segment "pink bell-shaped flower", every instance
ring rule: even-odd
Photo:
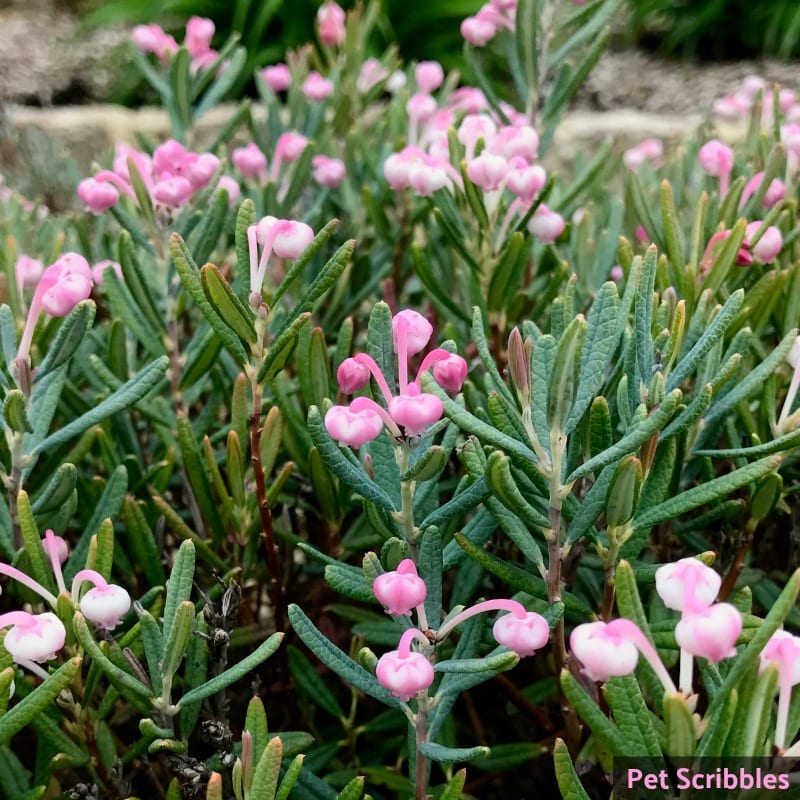
[[[726,603],[716,603],[707,607],[698,606],[691,614],[684,615],[675,627],[675,638],[680,647],[695,657],[703,657],[715,663],[736,654],[735,644],[742,630],[742,618],[740,613],[733,605]]]
[[[470,44],[474,46],[479,47],[486,45],[497,34],[497,27],[490,21],[473,16],[469,16],[463,20],[460,26],[460,32],[463,38]]]
[[[502,156],[483,151],[480,155],[468,162],[466,169],[467,175],[471,181],[484,191],[492,191],[501,188],[509,168],[508,161]]]
[[[376,670],[376,676],[380,684],[385,688],[389,689],[392,695],[403,701],[408,701],[419,692],[428,688],[432,685],[435,675],[433,667],[430,663],[421,653],[413,652],[403,655],[398,651],[392,651],[385,654],[379,659]]]
[[[336,3],[329,0],[319,7],[317,14],[317,20],[320,40],[327,46],[340,45],[344,43],[346,35],[345,22],[345,11]]]
[[[324,423],[328,432],[333,439],[345,445],[357,448],[379,436],[383,428],[384,423],[378,413],[370,409],[364,409],[356,411],[344,406],[332,406],[327,412],[324,419]]]
[[[251,142],[244,147],[234,149],[231,158],[232,163],[242,174],[246,178],[257,178],[266,180],[267,160],[266,156],[255,143]]]
[[[730,178],[733,167],[733,152],[731,148],[718,140],[712,139],[700,148],[698,155],[699,164],[708,176],[720,178],[720,195],[722,199],[726,196],[730,183]]]
[[[77,188],[77,192],[78,196],[92,213],[98,214],[102,213],[112,207],[118,202],[120,195],[118,190],[110,183],[106,181],[99,181],[92,177],[81,180]]]
[[[194,193],[194,189],[190,181],[186,178],[179,176],[165,179],[160,181],[153,186],[151,193],[153,200],[166,206],[176,208],[182,206]]]
[[[403,559],[395,570],[378,576],[373,583],[372,589],[375,596],[386,608],[388,614],[410,616],[412,610],[423,603],[427,594],[427,588],[425,583],[419,576],[414,562],[410,559]]]
[[[769,640],[760,656],[761,663],[760,672],[773,664],[777,667],[779,674],[779,690],[778,713],[776,723],[775,746],[782,749],[785,745],[789,709],[793,686],[800,684],[800,637],[794,636],[786,631],[778,630]]]
[[[44,266],[42,262],[29,256],[23,254],[18,257],[15,265],[17,285],[19,289],[34,289],[40,280],[44,270]]]
[[[630,675],[638,663],[638,652],[634,643],[626,636],[624,631],[617,631],[611,627],[613,623],[599,621],[576,626],[570,637],[570,647],[573,654],[583,664],[583,672],[593,681],[605,682],[612,677]]]
[[[416,311],[409,309],[400,311],[393,317],[392,322],[394,349],[397,354],[401,352],[400,340],[404,339],[407,355],[412,356],[420,352],[427,346],[433,332],[433,328],[426,318]]]
[[[329,188],[335,188],[340,185],[344,178],[346,173],[346,168],[344,162],[339,159],[332,158],[322,155],[317,155],[312,158],[312,171],[313,177],[316,182]]]
[[[420,392],[419,387],[412,382],[408,387],[406,393],[394,397],[389,401],[388,411],[394,421],[405,429],[406,435],[411,436],[421,435],[429,425],[441,419],[444,411],[442,401],[435,395]]]
[[[291,73],[288,66],[282,62],[277,64],[268,66],[261,71],[262,78],[269,88],[276,92],[285,91],[291,86]]]
[[[493,627],[493,634],[496,641],[516,653],[521,657],[530,656],[547,644],[550,632],[549,625],[543,616],[534,612],[527,612],[521,616],[512,612],[498,618]]]
[[[12,626],[5,635],[4,644],[5,648],[16,663],[32,662],[41,663],[53,659],[65,643],[66,631],[60,619],[51,611],[36,615],[23,611],[13,611],[0,615],[0,627]]]
[[[108,630],[115,628],[131,607],[131,599],[127,591],[118,585],[107,584],[103,586],[96,586],[84,594],[80,601],[80,607],[81,611],[87,619]]]
[[[752,248],[752,252],[762,263],[767,264],[772,263],[780,252],[783,246],[782,236],[780,230],[774,226],[768,226],[764,233],[758,241]],[[761,221],[756,220],[748,224],[746,228],[745,239],[747,241],[753,238],[762,225]]]
[[[707,606],[715,601],[721,585],[721,578],[717,572],[697,559],[688,557],[671,564],[663,565],[657,569],[655,574],[656,590],[667,608],[679,611],[683,611],[687,603],[697,602]]]
[[[306,98],[315,103],[320,103],[330,95],[334,89],[334,84],[316,71],[312,71],[302,84],[301,91]]]
[[[447,358],[435,361],[432,368],[433,377],[440,386],[450,392],[456,392],[460,391],[466,378],[468,366],[465,360],[459,356],[451,353]]]
[[[337,370],[337,380],[341,390],[345,394],[352,394],[358,391],[368,383],[370,379],[370,368],[355,358],[347,358],[342,362]]]
[[[436,61],[422,61],[417,66],[415,72],[415,78],[417,86],[421,92],[431,93],[441,86],[444,80],[444,72],[440,63]]]
[[[565,220],[557,213],[552,211],[543,203],[538,206],[528,224],[528,229],[532,235],[545,244],[552,244],[556,241],[563,231],[565,227]]]
[[[37,288],[37,293],[41,290],[41,304],[44,311],[54,317],[63,317],[70,313],[77,303],[88,298],[92,289],[91,269],[85,258],[78,253],[70,252],[63,255],[53,264],[45,270]]]

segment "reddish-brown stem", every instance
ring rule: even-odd
[[[260,426],[261,410],[261,398],[259,393],[255,393],[253,411],[250,416],[250,436],[251,462],[253,466],[256,486],[256,495],[267,559],[268,574],[267,592],[273,607],[276,631],[282,632],[287,629],[287,610],[280,565],[280,552],[274,532],[271,512],[267,496],[265,476],[260,455],[261,430]]]

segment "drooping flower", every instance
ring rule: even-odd
[[[395,570],[384,573],[376,577],[372,587],[373,594],[386,608],[388,614],[410,616],[412,610],[424,602],[427,595],[427,587],[424,581],[419,576],[414,562],[410,559],[403,559]]]

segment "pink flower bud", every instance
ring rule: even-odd
[[[385,178],[392,189],[397,190],[408,188],[410,186],[409,179],[409,173],[412,165],[417,161],[425,159],[425,153],[420,148],[409,146],[400,151],[389,156],[384,163],[383,172]]]
[[[152,162],[153,171],[158,180],[175,176],[182,174],[187,162],[189,154],[181,143],[174,139],[170,139],[158,146],[153,153]]]
[[[460,391],[466,378],[468,366],[465,360],[456,354],[452,354],[444,359],[438,360],[433,364],[432,371],[434,378],[438,384],[448,391],[452,392],[456,392]]]
[[[535,211],[528,224],[528,229],[532,235],[545,244],[552,244],[556,241],[563,231],[565,227],[565,220],[558,214],[550,210],[543,202]]]
[[[103,587],[96,586],[85,593],[79,602],[81,611],[87,619],[109,630],[117,626],[131,607],[131,600],[129,594],[120,586],[109,584]]]
[[[374,411],[366,408],[358,411],[351,411],[348,407],[340,406],[332,406],[325,415],[324,422],[327,430],[331,437],[342,444],[357,448],[379,436],[383,428],[383,419]]]
[[[185,171],[185,175],[195,191],[207,186],[216,173],[219,167],[219,159],[214,155],[210,153],[202,153],[191,159]]]
[[[508,171],[508,162],[504,157],[483,151],[481,155],[468,162],[466,169],[467,175],[471,181],[484,191],[492,191],[500,188]]]
[[[192,16],[187,23],[184,43],[190,54],[195,58],[201,57],[209,51],[215,30],[215,24],[211,19]]]
[[[312,158],[312,171],[313,177],[316,182],[329,188],[335,188],[340,185],[344,178],[346,173],[346,168],[343,161],[322,155],[317,155]]]
[[[419,388],[414,382],[407,386],[407,392],[394,397],[389,401],[388,408],[389,414],[396,423],[404,428],[406,436],[419,436],[426,430],[428,426],[441,419],[444,411],[442,401],[435,395],[420,392]]]
[[[15,267],[17,284],[19,289],[32,289],[36,287],[44,271],[44,266],[42,262],[29,256],[23,254],[18,257]]]
[[[739,95],[727,95],[714,101],[712,108],[712,112],[715,117],[730,120],[735,120],[740,119],[746,116],[750,109],[750,103]]]
[[[702,146],[698,154],[699,163],[708,176],[720,178],[720,193],[722,198],[727,194],[733,165],[733,153],[732,149],[718,140],[714,139]]]
[[[508,189],[525,203],[530,203],[546,184],[547,176],[544,168],[539,165],[529,166],[521,157],[515,157],[509,161],[509,169],[506,176],[506,185]]]
[[[460,26],[460,32],[463,38],[470,44],[474,46],[479,47],[486,45],[497,34],[497,27],[490,21],[485,19],[481,19],[476,16],[469,16],[463,20]]]
[[[227,192],[230,208],[234,208],[241,194],[239,183],[229,176],[223,175],[220,178],[217,184],[217,189],[223,189]]]
[[[365,94],[372,88],[382,81],[387,79],[390,74],[387,68],[382,65],[381,62],[374,58],[369,58],[363,63],[356,81],[356,88],[361,94]]]
[[[634,147],[627,150],[623,155],[623,161],[626,167],[632,171],[636,171],[645,163],[649,162],[655,166],[659,166],[663,157],[663,142],[659,139],[651,138],[643,141]]]
[[[119,192],[111,183],[104,181],[98,181],[94,178],[90,177],[81,181],[78,186],[77,191],[78,196],[92,213],[99,214],[107,210],[116,204],[119,199]]]
[[[273,247],[275,254],[281,258],[297,259],[311,242],[314,237],[314,233],[310,226],[301,222],[290,220],[278,220],[275,224],[276,229]]]
[[[416,161],[411,164],[408,170],[408,184],[415,189],[419,196],[425,197],[430,196],[435,192],[450,185],[449,177],[443,168],[432,163],[432,159],[426,159],[424,163]]]
[[[291,163],[296,161],[300,158],[308,143],[308,139],[301,134],[290,132],[286,132],[279,137],[276,143],[275,152],[275,158]]]
[[[192,185],[188,179],[181,177],[175,177],[160,181],[154,185],[151,194],[153,199],[157,202],[170,207],[179,207],[185,203],[195,193]]]
[[[530,163],[535,159],[538,153],[539,137],[535,129],[528,125],[512,125],[501,128],[491,145],[491,151],[503,156],[507,159],[521,158]],[[510,113],[514,109],[509,109]]]
[[[752,102],[755,98],[759,91],[764,92],[767,88],[767,82],[759,76],[755,75],[749,75],[744,78],[741,86],[737,93],[742,97]]]
[[[406,109],[410,119],[419,122],[427,122],[437,110],[437,102],[431,95],[424,93],[415,93],[409,100],[406,106]]]
[[[781,251],[783,244],[781,232],[776,226],[769,226],[759,240],[752,249],[752,253],[764,264],[772,263]],[[745,241],[749,241],[762,226],[762,222],[758,221],[753,221],[746,226]]]
[[[674,563],[664,565],[658,568],[655,574],[656,590],[667,608],[683,611],[687,604],[697,603],[708,605],[714,602],[721,586],[721,578],[717,572],[697,559],[689,556]]]
[[[391,73],[386,82],[386,90],[395,95],[399,94],[404,88],[407,82],[406,74],[402,70],[398,69]]]
[[[302,85],[301,90],[305,97],[315,103],[320,103],[332,93],[334,89],[333,82],[325,78],[318,71],[312,71],[307,77]]]
[[[91,270],[85,258],[77,253],[66,253],[45,270],[37,288],[37,292],[42,291],[41,301],[44,311],[54,317],[63,317],[70,313],[77,303],[88,298],[91,294],[92,286]]]
[[[109,259],[105,259],[93,265],[91,269],[92,281],[97,286],[102,286],[103,282],[103,275],[106,269],[110,268],[114,270],[119,280],[123,281],[123,274],[120,264]]]
[[[444,72],[440,63],[436,61],[423,61],[418,64],[415,71],[415,78],[418,89],[423,92],[428,93],[432,92],[440,87],[444,80]]]
[[[319,28],[319,36],[321,41],[328,46],[340,45],[344,43],[346,35],[345,24],[345,11],[337,4],[329,0],[318,9],[317,16],[317,20]]]
[[[548,624],[544,617],[534,612],[527,612],[522,618],[512,612],[499,617],[493,627],[493,634],[496,641],[516,653],[521,657],[530,656],[547,644],[550,632]]]
[[[131,34],[132,39],[137,48],[142,52],[155,54],[162,62],[166,60],[167,55],[176,53],[178,49],[175,39],[156,24],[140,25],[134,27]]]
[[[454,90],[448,99],[448,104],[451,109],[464,111],[467,114],[478,114],[488,108],[488,102],[485,95],[479,88],[466,86]]]
[[[769,209],[779,202],[784,199],[786,192],[786,187],[780,179],[774,178],[765,193],[761,204],[764,208]],[[742,193],[739,205],[740,211],[747,202],[760,188],[764,178],[764,172],[762,171],[753,176],[746,184]]]
[[[624,278],[624,273],[623,269],[620,265],[616,265],[611,268],[610,273],[610,279],[616,283],[618,283]]]
[[[354,358],[347,358],[342,362],[337,370],[337,380],[341,390],[345,394],[351,394],[366,386],[370,379],[370,371],[368,367]]]
[[[267,169],[267,157],[254,142],[252,142],[244,147],[234,149],[231,159],[233,164],[242,174],[246,178],[258,178],[259,180],[266,181]]]
[[[775,663],[781,672],[785,672],[788,677],[791,686],[800,684],[800,638],[784,630],[779,630],[774,633],[760,655],[760,671],[766,669],[770,664]]]
[[[261,72],[262,77],[267,86],[275,92],[285,91],[291,86],[291,73],[288,66],[283,63],[279,63],[264,68]]]
[[[48,529],[45,536],[41,539],[41,543],[44,550],[51,558],[55,558],[61,566],[65,563],[69,554],[69,547],[65,539],[55,535],[51,529]]]
[[[4,646],[16,663],[28,661],[42,663],[55,658],[56,654],[64,645],[66,638],[66,630],[58,617],[52,611],[36,615],[21,611],[13,611],[0,615],[0,627],[14,626],[5,635]]]
[[[570,648],[573,654],[583,665],[583,672],[593,681],[605,682],[611,678],[632,674],[638,661],[638,649],[627,637],[623,631],[618,631],[608,623],[599,621],[576,626],[570,637]]]
[[[372,589],[375,596],[386,608],[387,613],[394,615],[401,615],[410,616],[412,610],[423,603],[427,595],[427,588],[425,583],[419,576],[414,562],[410,559],[405,559],[398,565],[397,570],[388,572],[378,576],[373,583]]]
[[[376,676],[380,684],[385,688],[389,689],[392,695],[404,701],[408,701],[419,692],[428,688],[432,685],[435,675],[432,665],[421,653],[412,652],[404,657],[397,650],[385,654],[379,659],[376,670]]]
[[[405,309],[397,313],[392,320],[394,351],[399,353],[401,336],[405,343],[407,355],[412,356],[422,351],[428,344],[433,332],[433,327],[423,315],[411,309]]]
[[[736,655],[735,644],[742,630],[742,618],[740,613],[733,605],[726,603],[717,603],[708,607],[700,607],[693,613],[684,616],[675,627],[675,638],[680,647],[695,656],[703,657],[715,663],[727,657]]]

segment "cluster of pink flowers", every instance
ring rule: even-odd
[[[27,574],[8,564],[0,563],[0,573],[17,581],[43,598],[54,611],[35,614],[24,611],[13,611],[0,615],[0,628],[8,628],[3,645],[17,665],[24,666],[44,678],[48,675],[39,665],[54,658],[66,642],[66,629],[57,615],[57,597]],[[71,590],[67,590],[61,567],[69,555],[66,541],[48,529],[42,541],[42,546],[51,566],[58,587],[59,595],[68,597],[74,606],[78,606],[86,619],[105,629],[112,629],[118,625],[131,606],[130,595],[121,587],[107,582],[98,572],[88,569],[80,570],[73,579]],[[81,588],[86,581],[92,583],[94,587],[81,596]]]
[[[187,49],[191,57],[191,68],[192,72],[211,66],[218,59],[219,53],[210,47],[215,31],[215,25],[211,19],[194,16],[187,22],[183,44]],[[178,51],[177,41],[157,24],[137,25],[132,32],[132,40],[141,52],[155,54],[163,64]]]
[[[470,44],[477,47],[482,47],[494,38],[500,30],[514,31],[517,5],[517,0],[488,0],[474,16],[469,16],[462,21],[460,28],[461,35]]]
[[[384,164],[384,176],[393,190],[412,188],[419,196],[429,196],[439,189],[462,185],[461,173],[451,164],[447,131],[457,120],[458,111],[466,111],[457,128],[458,140],[464,145],[467,177],[483,191],[487,209],[493,218],[498,211],[504,192],[511,194],[505,215],[496,227],[496,240],[501,243],[512,221],[525,215],[546,183],[547,175],[543,167],[535,162],[538,154],[539,137],[524,116],[509,106],[502,107],[511,124],[503,124],[489,108],[483,93],[471,87],[464,87],[451,94],[445,106],[440,108],[430,91],[418,92],[411,97],[407,106],[409,120],[408,143],[404,149],[391,155]],[[552,244],[564,230],[565,220],[541,202],[528,223],[529,231],[543,243]],[[423,66],[438,80],[438,74],[422,63],[417,69],[417,86],[430,86],[428,73],[421,73]],[[477,150],[480,141],[484,149]]]
[[[451,392],[459,392],[467,373],[467,365],[463,358],[442,348],[431,350],[423,357],[415,381],[408,381],[409,358],[425,350],[433,331],[431,324],[420,313],[405,309],[393,317],[392,323],[394,348],[398,363],[398,394],[394,394],[378,365],[369,355],[361,353],[342,362],[337,371],[337,380],[343,394],[352,394],[362,389],[374,378],[383,396],[385,407],[366,396],[355,397],[348,406],[333,405],[325,415],[325,425],[332,438],[347,446],[358,447],[378,437],[385,425],[395,439],[419,436],[431,425],[442,418],[443,404],[437,395],[421,392],[420,378],[429,368],[440,386]]]
[[[261,186],[269,181],[276,182],[280,179],[283,165],[294,163],[300,158],[309,143],[308,139],[301,134],[293,132],[285,132],[278,137],[273,155],[272,165],[269,169],[267,155],[253,142],[233,150],[231,159],[234,166],[245,179],[254,180]],[[344,179],[346,171],[344,161],[319,154],[312,158],[312,176],[316,182],[329,188],[336,188]]]
[[[118,142],[112,170],[103,170],[79,183],[77,194],[92,213],[102,213],[116,204],[122,195],[135,199],[135,195],[128,165],[131,161],[140,174],[153,202],[169,208],[177,208],[183,205],[199,191],[209,184],[219,168],[219,159],[213,154],[188,151],[177,140],[169,140],[156,148],[152,156],[134,149],[123,143]],[[223,187],[230,190],[233,182],[227,182]]]
[[[493,627],[493,635],[496,641],[521,657],[532,655],[546,644],[549,638],[549,626],[545,618],[534,612],[528,612],[519,602],[508,599],[499,599],[480,602],[452,617],[436,631],[429,630],[423,603],[427,595],[427,588],[411,559],[404,559],[396,569],[378,576],[373,583],[373,594],[385,607],[386,613],[397,616],[411,616],[412,609],[416,611],[419,624],[428,634],[417,628],[409,628],[402,634],[397,650],[386,653],[379,659],[376,670],[377,680],[397,698],[407,701],[432,685],[435,675],[431,660],[422,652],[410,649],[416,640],[425,648],[444,640],[455,627],[476,614],[494,611],[511,612],[498,618]]]
[[[763,225],[762,221],[755,220],[747,224],[745,232],[745,238],[737,255],[736,261],[737,265],[745,267],[753,265],[754,257],[764,264],[769,264],[773,262],[780,252],[783,246],[783,239],[780,230],[775,226],[768,226],[759,239],[755,240],[756,235]],[[718,250],[721,245],[731,234],[730,229],[716,232],[708,242],[700,267],[701,273],[705,274],[710,270],[719,254]]]
[[[703,657],[714,663],[736,655],[735,644],[742,630],[742,616],[732,604],[714,602],[721,584],[720,575],[695,558],[685,558],[675,563],[662,566],[656,572],[656,590],[667,607],[682,612],[675,629],[675,638],[681,649],[680,688],[685,695],[692,695],[692,657]],[[596,622],[577,626],[569,639],[573,655],[580,661],[587,676],[596,681],[606,681],[611,677],[629,675],[636,666],[639,653],[645,656],[667,691],[676,692],[675,686],[652,645],[637,626],[629,620],[618,619],[608,623]]]

